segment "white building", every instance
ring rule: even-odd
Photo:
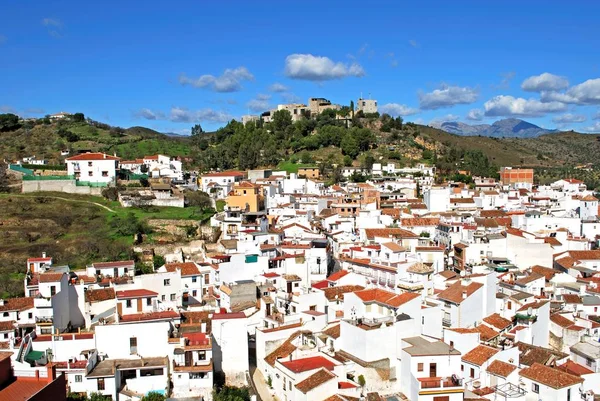
[[[67,174],[74,176],[76,180],[84,182],[99,183],[114,183],[116,180],[119,163],[120,158],[102,153],[93,153],[90,152],[66,158]]]

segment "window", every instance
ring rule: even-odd
[[[197,295],[197,290],[193,290],[192,292],[192,296],[196,297]]]
[[[532,383],[532,392],[537,393],[539,393],[539,385],[536,383]]]
[[[102,171],[102,177],[108,177],[108,171]]]
[[[81,383],[82,381],[82,375],[75,375],[75,382],[77,383]]]
[[[586,365],[589,367],[591,367],[593,363],[593,360],[589,358],[587,358],[586,361]]]
[[[8,339],[8,333],[4,333],[3,336],[4,339]]]
[[[88,176],[91,176],[89,177],[93,176],[93,172],[91,171],[89,171],[88,174]]]
[[[512,302],[510,301],[507,302],[507,307],[509,310],[512,309]]]
[[[161,298],[161,299],[163,302],[166,301],[166,295],[163,294]]]
[[[417,368],[418,372],[423,372],[424,368],[424,364],[422,363],[418,363],[418,364]]]
[[[28,319],[32,319],[33,318],[33,314],[34,313],[30,312],[28,314]]]
[[[164,286],[170,286],[170,279],[164,279]]]
[[[567,389],[567,400],[565,401],[571,401],[571,389]]]
[[[193,276],[192,279],[192,283],[196,283],[197,281],[197,276]]]
[[[50,286],[50,290],[51,296],[55,295],[56,293],[56,286]]]
[[[170,300],[173,301],[175,301],[176,297],[176,294],[171,294],[170,296]]]
[[[147,306],[151,306],[152,304],[152,298],[148,297],[146,300],[146,302]]]
[[[88,161],[88,167],[92,167],[93,165],[94,164],[90,161],[89,163]]]
[[[291,392],[292,388],[292,384],[291,379],[288,383],[288,388]]]
[[[132,301],[131,299],[127,299],[126,302],[126,306],[127,308],[131,308],[132,306]]]
[[[8,317],[9,316],[9,312],[4,312],[3,315],[3,317]]]
[[[461,372],[464,372],[464,365],[461,364]]]
[[[106,390],[105,389],[105,385],[104,378],[101,378],[97,379],[97,390],[102,391]]]
[[[130,354],[132,355],[137,354],[137,339],[136,337],[132,337],[129,339],[130,347]]]
[[[204,275],[204,284],[208,285],[209,284],[209,280],[210,280],[209,274],[205,274],[207,275]]]
[[[474,368],[470,368],[470,376],[471,378],[475,378],[475,370]]]
[[[198,351],[197,357],[198,355],[198,360],[204,361],[205,359],[206,361],[206,351]]]

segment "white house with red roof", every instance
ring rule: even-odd
[[[218,199],[225,199],[229,193],[233,188],[234,184],[243,180],[245,174],[240,171],[224,171],[222,172],[216,172],[204,174],[200,178],[199,186],[203,192],[205,192]]]
[[[175,398],[198,397],[210,398],[212,392],[214,379],[213,368],[213,362],[212,341],[209,333],[199,332],[183,333],[179,339],[179,343],[174,344],[171,379],[172,377],[173,388],[171,396]]]
[[[32,274],[39,273],[42,269],[43,266],[52,266],[53,261],[52,257],[48,257],[44,251],[40,257],[33,257],[27,259],[27,272]]]
[[[111,183],[116,181],[117,171],[119,168],[119,157],[109,155],[104,153],[96,152],[88,152],[65,159],[68,175],[74,176],[76,180],[84,182],[101,183]]]
[[[87,267],[86,274],[91,277],[97,276],[110,277],[114,278],[126,276],[131,277],[135,276],[135,261],[131,260],[126,261],[104,262],[96,262]]]
[[[129,290],[124,290],[116,291],[117,307],[117,312],[119,316],[129,315],[141,313],[149,313],[157,310],[157,299],[158,295],[156,292],[145,289],[133,289]]]

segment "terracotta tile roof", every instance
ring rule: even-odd
[[[178,269],[180,269],[182,277],[189,276],[199,275],[201,273],[195,263],[191,262],[185,262],[183,263],[171,263],[165,264],[165,267],[168,272],[174,272]]]
[[[115,299],[116,294],[114,288],[106,288],[104,289],[88,289],[85,293],[85,302],[90,302],[90,303],[106,301],[106,300]]]
[[[555,237],[545,237],[544,240],[544,242],[549,244],[553,246],[562,246],[562,243]]]
[[[389,237],[412,238],[419,238],[419,236],[414,233],[410,231],[399,228],[374,228],[372,229],[365,229],[365,234],[368,239],[373,239],[376,237],[384,237],[389,238]]]
[[[337,377],[336,375],[325,369],[321,369],[315,373],[304,380],[295,385],[296,388],[304,394]]]
[[[491,328],[485,325],[481,324],[481,325],[475,327],[475,330],[480,333],[480,340],[485,342],[490,341],[495,338],[499,335],[499,333]]]
[[[499,330],[503,330],[510,326],[512,323],[512,321],[508,319],[504,318],[497,313],[495,313],[483,319],[483,321],[496,328]]]
[[[450,203],[459,204],[471,204],[475,203],[473,198],[450,198]]]
[[[382,243],[382,247],[385,247],[395,253],[398,252],[402,252],[406,250],[404,247],[396,243],[392,242]]]
[[[516,286],[517,285],[524,286],[536,280],[543,278],[545,279],[546,278],[542,275],[537,273],[532,273],[519,279],[515,281]]]
[[[509,363],[498,360],[494,360],[487,368],[486,371],[491,374],[505,378],[507,378],[513,371],[517,369],[516,366]]]
[[[0,305],[0,312],[13,311],[23,311],[34,307],[34,298],[30,297],[20,297],[18,298],[13,298],[5,299],[3,305]]]
[[[563,300],[568,304],[582,304],[583,302],[580,296],[576,294],[563,294]]]
[[[131,290],[127,290],[117,291],[116,294],[117,299],[138,298],[150,297],[154,297],[158,296],[158,293],[145,289],[133,289]]]
[[[173,319],[180,318],[180,313],[173,311],[161,311],[159,312],[143,313],[124,315],[119,318],[119,322],[124,323],[133,322],[137,322],[153,320]]]
[[[18,379],[13,381],[5,387],[0,390],[0,400],[21,401],[26,401],[30,399],[49,384],[43,380],[38,381],[32,380],[23,380],[23,378]]]
[[[574,325],[574,322],[563,316],[558,313],[554,314],[550,316],[550,321],[554,323],[563,328],[566,328],[571,326]]]
[[[89,153],[85,153],[73,156],[65,159],[67,161],[83,161],[104,160],[120,160],[120,158],[118,157],[109,155],[104,153],[96,152],[87,152]]]
[[[516,344],[520,353],[519,362],[523,365],[530,366],[535,363],[548,364],[553,363],[561,359],[568,358],[569,355],[564,353],[547,348],[536,346],[521,342]]]
[[[594,372],[588,368],[571,360],[567,360],[564,364],[556,367],[558,369],[569,374],[581,377],[582,375],[593,374]]]
[[[52,261],[52,258],[50,257],[41,257],[37,258],[29,258],[27,259],[27,263],[47,263]]]
[[[328,281],[336,281],[349,274],[349,272],[345,270],[340,270],[338,271],[333,273],[328,277],[327,278]]]
[[[408,267],[406,271],[410,273],[421,274],[429,274],[434,272],[434,268],[431,266],[425,263],[419,262],[417,262]]]
[[[350,382],[344,381],[340,381],[342,382],[338,382],[338,389],[351,389],[356,388],[359,386],[355,384]]]
[[[465,294],[467,298],[479,289],[483,287],[483,284],[475,282],[470,283],[468,286],[463,286],[460,281],[456,282],[438,294],[438,298],[442,300],[448,301],[453,303],[458,304],[462,303],[464,299],[463,294]]]
[[[276,360],[280,358],[285,358],[292,354],[296,350],[296,346],[292,342],[298,337],[302,334],[302,331],[296,331],[277,348],[275,350],[265,357],[265,360],[269,365],[274,366]]]
[[[275,278],[280,277],[280,275],[274,272],[266,272],[268,273],[263,273],[263,276],[266,278]]]
[[[411,227],[432,226],[436,226],[440,223],[440,218],[403,218],[399,220],[399,225],[403,227]]]
[[[14,321],[2,321],[4,322],[0,322],[0,332],[10,331],[14,330]]]
[[[39,282],[41,283],[56,282],[60,282],[64,273],[41,273],[39,276]]]
[[[592,195],[590,194],[589,194],[584,197],[580,199],[583,201],[598,201],[598,199]]]
[[[531,269],[534,273],[543,275],[544,276],[546,281],[550,281],[559,271],[546,267],[538,265],[534,265]]]
[[[340,326],[342,325],[338,324],[336,324],[332,326],[325,330],[323,330],[323,334],[324,334],[333,338],[336,339],[340,337],[340,331],[341,333]]]
[[[293,274],[286,274],[282,276],[284,280],[289,281],[299,281],[303,280],[297,275]]]
[[[549,302],[550,301],[535,301],[524,305],[516,311],[518,311],[519,312],[528,310],[529,308],[536,309],[537,309]]]
[[[420,297],[419,293],[404,293],[397,295],[397,294],[380,289],[370,289],[354,292],[362,301],[367,302],[374,302],[395,308],[396,308],[410,301]]]
[[[535,362],[533,365],[520,371],[519,375],[535,382],[540,383],[555,389],[559,389],[575,385],[583,382],[584,380],[577,376],[569,374],[558,369],[552,368]]]
[[[261,331],[264,333],[269,333],[286,330],[294,328],[300,328],[302,325],[302,323],[292,323],[294,324],[283,325],[281,326],[268,329],[262,329]]]
[[[483,345],[479,345],[470,351],[462,357],[462,361],[470,363],[479,366],[481,366],[487,361],[499,352],[499,350]]]
[[[359,291],[364,290],[364,287],[357,285],[342,285],[344,286],[328,287],[321,290],[325,293],[325,297],[330,301],[335,301],[337,296],[337,299],[342,300],[344,299],[344,294],[351,292],[355,292]]]
[[[308,357],[294,360],[290,361],[282,362],[282,365],[292,372],[297,373],[305,372],[317,369],[322,368],[332,371],[335,365],[332,361],[324,357],[319,355],[319,356]]]
[[[483,218],[490,218],[505,217],[506,215],[505,211],[499,210],[482,210],[479,212],[479,216]]]

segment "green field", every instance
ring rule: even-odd
[[[0,219],[0,257],[3,262],[0,266],[0,294],[17,294],[22,288],[22,275],[25,271],[27,257],[38,256],[45,252],[53,257],[58,264],[68,264],[73,268],[82,268],[93,261],[107,261],[134,258],[131,248],[138,225],[146,227],[148,219],[182,219],[200,221],[207,221],[215,212],[211,210],[202,210],[198,208],[122,208],[118,202],[112,202],[100,197],[47,192],[35,194],[0,194],[0,209],[2,213]],[[146,241],[152,242],[153,233],[149,232]]]

